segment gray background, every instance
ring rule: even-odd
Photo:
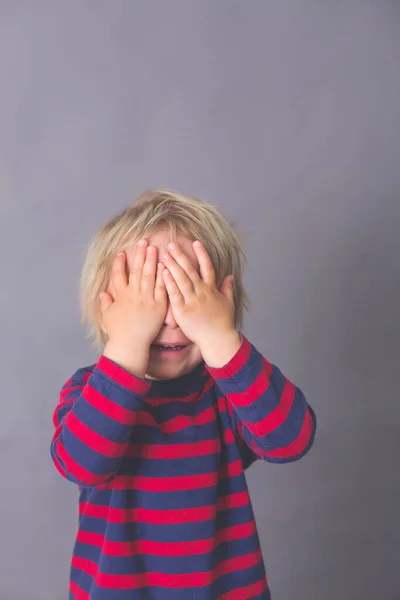
[[[0,1],[0,241],[2,284],[0,290],[1,368],[0,471],[0,600],[65,600],[70,558],[76,529],[77,489],[58,475],[50,461],[51,418],[61,385],[76,369],[97,359],[79,322],[78,280],[87,240],[103,222],[149,187],[167,186],[200,196],[219,207],[243,239],[249,262],[245,280],[254,304],[243,329],[255,346],[303,388],[318,416],[319,430],[313,451],[302,461],[287,466],[258,464],[250,469],[248,477],[274,600],[399,600],[400,591],[399,387],[398,383],[400,303],[399,243],[400,209],[400,1],[240,1],[4,0]]]

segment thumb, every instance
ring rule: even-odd
[[[220,290],[222,294],[226,297],[232,302],[233,302],[234,296],[234,276],[232,275],[228,275],[224,280],[223,282]]]

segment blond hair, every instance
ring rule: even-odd
[[[81,323],[88,323],[89,329],[87,337],[93,339],[93,344],[102,352],[108,339],[100,325],[100,311],[99,294],[107,290],[113,262],[117,253],[133,247],[139,239],[147,238],[157,230],[163,229],[167,232],[169,241],[174,241],[178,235],[183,235],[193,240],[200,239],[208,252],[215,269],[218,288],[227,275],[234,274],[235,327],[240,331],[243,321],[243,310],[249,308],[250,300],[243,286],[243,270],[246,258],[241,242],[232,228],[214,206],[202,200],[164,189],[148,190],[139,196],[133,205],[126,208],[105,223],[91,239],[89,243],[81,274],[80,287]]]

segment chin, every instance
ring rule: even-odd
[[[146,379],[154,379],[159,380],[176,379],[190,372],[201,363],[203,359],[199,349],[194,346],[187,355],[180,360],[173,357],[171,359],[165,358],[162,359],[150,356],[148,367],[145,375]]]

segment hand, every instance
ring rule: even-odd
[[[200,275],[190,260],[182,251],[177,243],[168,245],[170,253],[160,257],[167,268],[162,272],[175,320],[185,335],[200,348],[204,358],[206,354],[210,355],[210,350],[213,346],[218,352],[218,347],[224,339],[235,345],[237,350],[240,345],[240,337],[234,326],[234,315],[235,311],[233,291],[233,276],[226,276],[219,291],[216,285],[216,279],[214,267],[206,250],[200,242],[196,241],[192,244],[200,267]]]
[[[104,332],[108,335],[109,341],[107,345],[119,354],[123,353],[126,357],[128,352],[134,353],[137,348],[149,351],[150,346],[161,328],[167,312],[167,294],[162,275],[162,264],[157,265],[157,249],[151,246],[147,247],[147,241],[141,240],[135,247],[127,252],[132,252],[132,265],[128,278],[126,271],[126,253],[121,253],[116,256],[113,265],[108,289],[112,293],[104,292],[100,294],[101,308],[101,325]]]

